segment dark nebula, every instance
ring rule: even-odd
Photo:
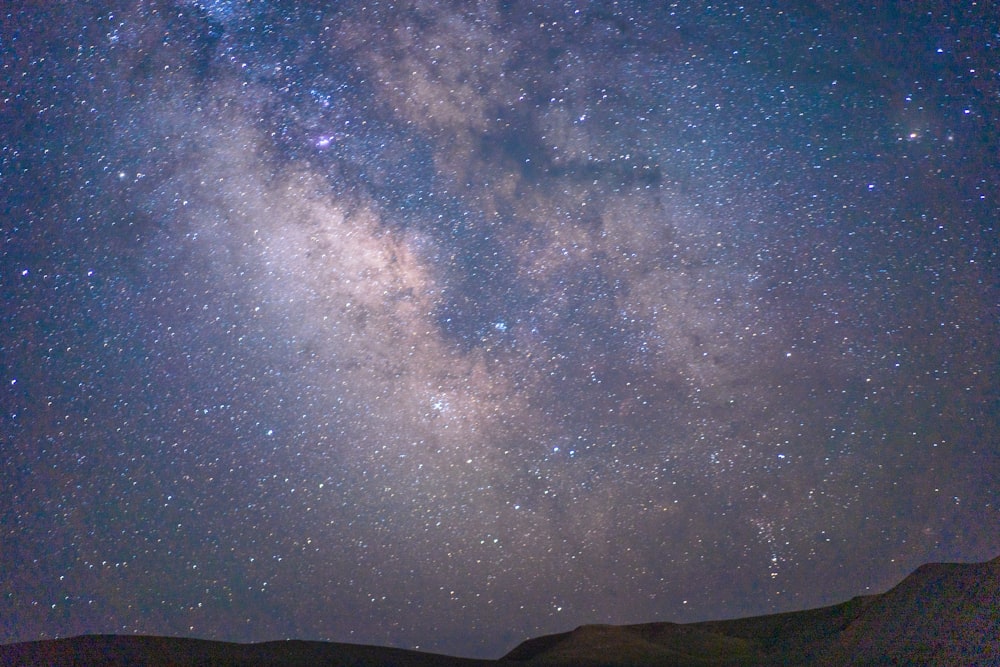
[[[1000,273],[997,262],[1000,167],[1000,15],[991,3],[740,5],[736,3],[286,2],[267,0],[125,0],[99,3],[6,3],[0,28],[0,383],[0,643],[93,633],[177,635],[240,642],[291,638],[385,645],[495,658],[526,638],[590,623],[685,622],[814,607],[885,589],[925,561],[986,561],[1000,552]]]

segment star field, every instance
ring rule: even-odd
[[[1000,172],[1000,14],[991,3],[923,3],[891,9],[837,2],[806,7],[702,3],[288,3],[276,1],[124,0],[96,4],[16,2],[2,11],[0,130],[0,436],[0,643],[90,633],[142,633],[243,641],[297,638],[388,645],[480,657],[498,657],[523,639],[588,623],[680,622],[808,608],[887,588],[922,562],[993,559],[1000,548],[998,189]]]

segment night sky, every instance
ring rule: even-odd
[[[886,589],[924,561],[982,561],[1000,554],[1000,193],[1000,9],[991,2],[836,3],[448,2],[282,2],[275,0],[126,0],[102,3],[17,1],[3,4],[0,45],[0,643],[88,633],[142,633],[243,641],[295,638],[389,645],[495,658],[524,639],[589,623],[680,622],[808,608]]]

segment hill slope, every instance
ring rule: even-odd
[[[684,624],[654,623],[624,626],[586,625],[569,632],[529,639],[498,661],[466,659],[390,648],[321,642],[289,641],[243,644],[165,637],[98,635],[0,646],[0,665],[163,665],[280,666],[317,665],[365,667],[471,667],[502,666],[547,667],[706,666],[793,665],[825,667],[848,664],[1000,665],[1000,561],[999,557],[983,564],[925,564],[886,593],[855,598],[842,604],[817,609],[741,619]]]
[[[628,665],[842,665],[847,664],[1000,665],[1000,557],[982,564],[926,564],[884,594],[859,597],[832,607],[741,619],[687,624],[658,623],[624,626],[584,626],[573,631],[529,640],[506,655],[503,659],[529,665],[623,666]]]

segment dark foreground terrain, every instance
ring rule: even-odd
[[[1000,561],[1000,557],[982,564],[926,564],[884,594],[859,597],[831,607],[759,617],[688,624],[657,623],[623,626],[585,625],[570,632],[527,640],[498,661],[465,659],[397,649],[322,642],[292,641],[240,644],[180,638],[98,635],[0,646],[0,665],[237,665],[424,666],[531,665],[585,667],[639,665],[841,665],[853,664],[918,665],[1000,665]]]

